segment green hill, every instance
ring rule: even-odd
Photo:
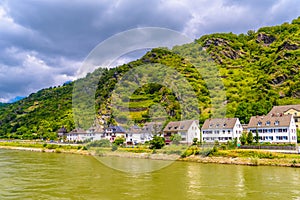
[[[271,27],[264,27],[255,32],[249,30],[247,34],[218,33],[204,36],[192,43],[175,47],[171,50],[164,48],[154,49],[147,53],[141,58],[137,60],[110,70],[104,69],[99,69],[83,78],[72,83],[57,87],[44,89],[20,101],[0,107],[0,137],[20,138],[24,139],[41,138],[55,138],[55,133],[63,124],[69,132],[76,124],[82,127],[88,126],[83,118],[76,118],[74,123],[72,111],[72,93],[74,84],[84,87],[81,83],[88,82],[94,83],[96,79],[98,84],[95,96],[95,111],[99,119],[103,119],[106,124],[118,122],[126,127],[134,123],[143,123],[150,120],[179,120],[183,117],[188,118],[198,117],[201,124],[206,118],[220,116],[239,117],[243,123],[247,123],[250,116],[266,114],[273,105],[294,104],[300,104],[299,58],[300,54],[300,17],[289,23]],[[73,94],[81,102],[81,94]],[[79,103],[79,107],[84,108],[84,103]],[[81,88],[88,92],[91,88]],[[195,112],[198,108],[200,115]],[[160,83],[165,80],[164,84]]]

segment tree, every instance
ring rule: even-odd
[[[121,145],[125,142],[125,138],[123,137],[118,137],[120,136],[116,137],[113,143],[114,144],[118,145],[117,146]]]
[[[165,139],[162,137],[155,135],[151,141],[150,142],[150,147],[148,148],[153,149],[161,149],[165,144]]]
[[[247,134],[244,132],[243,132],[239,139],[242,145],[245,145],[247,141]]]
[[[256,135],[254,137],[255,142],[258,143],[259,143],[259,135],[257,129],[256,131]]]
[[[300,130],[297,130],[297,143],[300,143]]]
[[[173,144],[178,145],[182,139],[180,134],[173,134],[172,136],[171,134],[170,140],[171,140]]]
[[[193,144],[191,145],[197,145],[198,139],[199,138],[194,138],[193,140]]]
[[[248,144],[252,144],[253,142],[253,135],[251,131],[247,134],[247,142]]]

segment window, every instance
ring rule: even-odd
[[[212,128],[213,124],[209,124],[209,128]]]
[[[226,127],[227,124],[225,123],[224,122],[223,127]]]
[[[278,126],[279,125],[279,121],[277,119],[274,123],[275,126]]]
[[[262,122],[260,121],[256,124],[259,126],[263,125],[262,124]]]
[[[267,121],[266,124],[266,126],[269,126],[270,125],[270,121]]]

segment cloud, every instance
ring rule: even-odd
[[[115,34],[137,27],[158,27],[167,28],[181,32],[192,38],[197,38],[204,34],[216,32],[232,32],[237,33],[246,32],[250,29],[256,29],[262,26],[279,24],[296,18],[300,10],[298,0],[268,0],[264,1],[256,0],[251,1],[241,0],[171,0],[167,1],[155,0],[151,1],[145,0],[103,0],[99,1],[89,0],[85,1],[49,0],[38,1],[34,0],[21,1],[17,0],[2,0],[0,4],[0,101],[6,101],[16,96],[25,96],[42,88],[60,84],[69,79],[76,79],[79,67],[85,58],[96,45]],[[123,59],[117,63],[129,61],[128,57]]]

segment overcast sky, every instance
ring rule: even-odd
[[[162,27],[178,31],[194,39],[208,33],[221,32],[246,33],[249,29],[256,30],[260,27],[280,24],[290,21],[300,15],[300,0],[172,0],[168,1],[156,0],[121,0],[117,1],[111,0],[76,0],[72,1],[66,0],[0,0],[0,102],[5,102],[17,96],[26,96],[43,88],[61,84],[69,80],[74,80],[79,75],[77,71],[84,59],[95,46],[109,37],[120,32],[139,27]]]

